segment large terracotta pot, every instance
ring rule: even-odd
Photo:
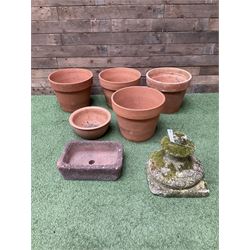
[[[53,72],[47,77],[56,95],[58,101],[62,109],[67,112],[72,112],[82,107],[88,106],[90,103],[90,93],[91,87],[93,80],[93,75],[91,71],[86,69],[71,68],[69,69],[61,69]]]
[[[157,68],[149,70],[146,74],[146,81],[148,86],[157,89],[163,93],[166,97],[166,101],[162,112],[165,113],[173,113],[178,111],[183,101],[184,96],[188,87],[189,87],[192,77],[192,75],[187,71],[182,69],[176,68],[164,67],[162,68]]]
[[[130,68],[120,67],[116,67],[118,68],[114,68],[106,69],[104,70],[99,73],[99,80],[100,84],[102,87],[106,100],[107,104],[111,107],[111,96],[115,91],[125,87],[132,86],[140,85],[140,82],[141,74],[138,70]]]
[[[119,90],[114,93],[111,97],[113,110],[116,114],[117,119],[121,134],[127,139],[133,141],[144,141],[150,138],[154,135],[157,123],[165,101],[165,96],[159,91],[155,89],[144,86],[131,86]]]

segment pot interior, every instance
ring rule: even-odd
[[[146,87],[134,86],[136,87],[132,87],[124,88],[116,92],[113,96],[113,101],[118,105],[125,108],[130,109],[136,110],[151,109],[156,108],[163,104],[165,102],[165,98],[164,95],[159,92],[159,91],[152,88]]]
[[[89,167],[97,165],[102,165],[102,166],[115,164],[118,160],[119,155],[118,151],[119,149],[115,143],[94,143],[88,142],[90,143],[77,143],[71,144],[71,146],[67,152],[64,157],[64,162],[72,165],[73,166],[78,166],[79,168],[83,168],[87,166]]]
[[[148,77],[159,82],[165,83],[176,84],[181,83],[187,81],[190,77],[190,75],[186,72],[182,70],[174,69],[166,69],[162,68],[164,69],[156,69],[152,70],[148,73]]]
[[[91,78],[92,77],[92,73],[90,71],[82,69],[66,69],[64,70],[60,70],[56,71],[50,75],[50,80],[51,80],[57,83],[65,83],[63,84],[72,83],[76,83],[83,82]]]
[[[100,73],[100,77],[105,80],[111,82],[118,82],[116,83],[123,82],[129,82],[134,81],[140,78],[141,75],[140,72],[134,69],[126,68],[110,68],[112,69],[107,69]]]
[[[72,119],[73,124],[74,124],[78,127],[82,128],[83,129],[94,129],[99,127],[105,124],[110,118],[109,114],[104,111],[100,109],[94,109],[90,108],[92,109],[85,109],[80,111],[73,116]]]

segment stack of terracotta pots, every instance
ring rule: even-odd
[[[116,114],[117,119],[121,134],[127,139],[133,141],[145,141],[154,135],[160,113],[173,113],[178,111],[180,107],[187,89],[192,78],[191,74],[184,70],[175,68],[158,68],[148,71],[146,75],[146,79],[148,87],[144,86],[139,86],[140,82],[141,74],[138,70],[129,68],[119,67],[104,70],[99,73],[99,81],[104,93],[106,99],[107,105],[111,107]],[[86,120],[87,115],[83,112],[94,112],[95,109],[86,111],[82,108],[90,105],[90,92],[93,80],[93,76],[92,72],[86,69],[78,69],[64,69],[58,70],[52,73],[48,77],[52,88],[54,89],[57,99],[62,109],[67,112],[77,112],[78,117],[82,117]],[[74,128],[80,135],[85,133],[79,131],[79,118]],[[75,115],[72,114],[70,120],[71,125],[74,126],[72,117]],[[76,111],[81,108],[81,112]],[[107,126],[107,121],[105,121],[105,126]]]
[[[100,72],[99,77],[99,81],[104,93],[108,106],[112,107],[111,101],[111,97],[114,92],[125,87],[141,85],[140,84],[141,73],[138,70],[130,68],[118,67],[114,68],[106,69]]]

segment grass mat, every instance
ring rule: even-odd
[[[218,94],[190,94],[185,96],[184,104],[178,113],[170,115],[161,115],[155,135],[146,142],[136,143],[128,141],[120,135],[114,113],[112,112],[111,129],[99,140],[118,140],[124,145],[124,153],[123,172],[121,178],[115,182],[95,181],[65,181],[56,168],[56,162],[62,152],[64,145],[70,140],[75,139],[82,140],[72,130],[68,122],[69,113],[63,112],[59,107],[54,96],[32,96],[32,249],[54,249],[58,250],[85,249],[169,249],[177,250],[218,249]],[[197,148],[195,154],[205,167],[205,176],[210,192],[210,196],[205,198],[166,198],[155,196],[149,192],[146,178],[145,165],[151,152],[160,148],[160,139],[166,134],[167,128],[177,129],[183,131],[195,142]],[[92,105],[107,107],[103,96],[92,96]]]

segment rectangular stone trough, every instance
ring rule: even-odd
[[[119,178],[121,174],[123,157],[123,147],[121,143],[113,141],[72,141],[65,145],[65,149],[61,156],[57,162],[57,167],[64,179],[69,180],[115,180]]]

